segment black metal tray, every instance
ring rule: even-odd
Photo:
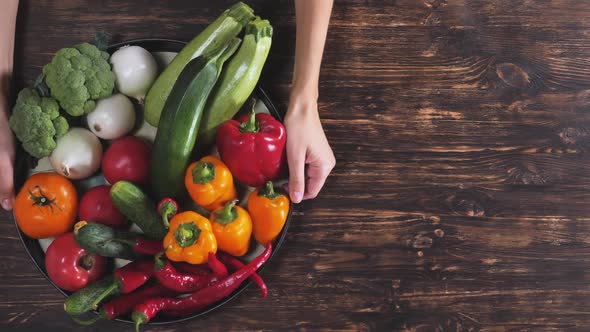
[[[151,52],[178,52],[183,48],[186,43],[180,41],[165,39],[138,39],[110,45],[107,52],[112,53],[121,47],[127,45],[135,45],[140,46]],[[72,293],[63,290],[56,286],[47,275],[44,262],[45,258],[45,254],[38,240],[29,238],[24,234],[17,227],[20,238],[29,256],[44,277],[61,293],[67,297]],[[252,283],[248,280],[229,296],[222,300],[212,305],[205,310],[190,316],[178,318],[179,317],[159,317],[148,323],[155,325],[175,323],[203,316],[212,311],[221,307],[231,300],[239,295],[243,291]],[[282,121],[285,112],[277,110],[268,96],[259,85],[253,93],[258,100],[264,104],[271,115]],[[15,182],[18,186],[17,191],[24,182],[30,171],[30,163],[24,158],[17,158],[15,175],[16,177]],[[285,239],[291,219],[293,204],[291,204],[287,220],[282,231],[273,244],[273,251],[271,257],[259,271],[260,272],[266,265],[270,264],[274,256],[278,251]],[[123,317],[115,319],[121,322],[132,323],[129,317]],[[89,187],[87,185],[76,183],[81,181],[73,181],[77,188]]]

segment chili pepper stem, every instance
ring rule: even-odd
[[[135,323],[135,331],[138,332],[140,331],[140,325],[145,323],[147,321],[147,317],[142,313],[138,312],[133,312],[132,315],[132,319]]]
[[[256,120],[256,114],[253,108],[250,113],[249,117],[247,121],[241,123],[239,127],[241,133],[257,133],[259,130],[259,125],[257,121]]]
[[[172,199],[170,198],[163,198],[159,203],[157,207],[158,211],[162,218],[162,222],[165,228],[167,229],[169,228],[169,224],[170,218],[171,218],[179,212],[178,204]]]
[[[274,190],[274,186],[272,181],[267,181],[265,187],[261,188],[258,192],[258,195],[261,196],[265,197],[271,200],[273,200],[278,197],[282,195]]]
[[[92,306],[91,306],[93,310],[96,310],[101,301],[105,299],[108,296],[115,290],[122,287],[119,281],[115,281],[102,293],[92,302]]]
[[[192,179],[194,184],[206,184],[212,181],[215,177],[215,168],[212,163],[208,162],[199,161],[196,166],[192,170]]]
[[[237,212],[235,208],[235,204],[236,205],[238,201],[234,200],[232,201],[227,202],[223,208],[219,210],[214,212],[215,214],[215,222],[217,222],[225,226],[226,225],[232,222],[238,218]]]
[[[165,266],[165,262],[162,257],[164,254],[164,252],[160,252],[154,256],[154,269],[155,271],[159,271]]]
[[[161,212],[162,220],[165,228],[169,229],[169,218],[175,215],[177,211],[176,207],[171,203],[167,203],[163,205]]]

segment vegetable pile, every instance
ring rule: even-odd
[[[36,159],[46,158],[53,169],[49,172],[36,172],[27,179],[17,196],[14,212],[19,229],[29,238],[53,241],[46,250],[45,265],[49,277],[57,287],[71,293],[64,303],[65,312],[80,324],[91,324],[98,320],[131,317],[138,328],[161,314],[170,317],[184,317],[201,312],[232,294],[248,279],[259,287],[264,298],[269,291],[257,271],[270,258],[274,242],[283,230],[290,207],[289,197],[278,190],[276,183],[286,177],[285,145],[286,133],[282,124],[268,114],[255,114],[252,96],[271,46],[272,27],[268,21],[255,16],[251,8],[240,2],[228,9],[184,47],[161,73],[152,54],[139,46],[124,46],[110,54],[89,42],[59,50],[33,86],[21,89],[9,123],[24,150]],[[137,128],[158,127],[152,140],[142,138]],[[82,316],[91,311],[99,313],[96,317],[84,321]],[[246,107],[245,115],[236,117]]]

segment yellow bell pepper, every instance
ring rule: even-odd
[[[193,211],[185,211],[174,216],[170,222],[169,231],[163,241],[166,256],[172,261],[178,262],[182,261],[194,264],[201,264],[207,262],[209,252],[217,253],[217,241],[213,232],[211,224],[208,219]]]
[[[210,219],[212,226],[213,232],[219,244],[219,249],[234,256],[242,256],[247,253],[250,246],[250,240],[252,232],[252,221],[247,211],[239,206],[235,206],[237,201],[232,201],[225,204],[225,206],[216,210],[211,213]]]

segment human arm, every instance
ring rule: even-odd
[[[290,174],[289,183],[289,193],[293,202],[298,203],[302,200],[315,198],[323,186],[327,177],[335,165],[335,158],[321,124],[317,105],[320,67],[332,8],[333,0],[295,0],[296,22],[296,43],[295,60],[289,105],[285,121],[287,132],[287,156]]]
[[[13,177],[14,153],[14,146],[13,137],[8,124],[8,99],[10,91],[10,83],[13,65],[14,42],[18,0],[7,0],[4,4],[3,9],[0,13],[0,171],[0,204],[4,209],[8,210],[12,209],[12,203],[14,198]]]

